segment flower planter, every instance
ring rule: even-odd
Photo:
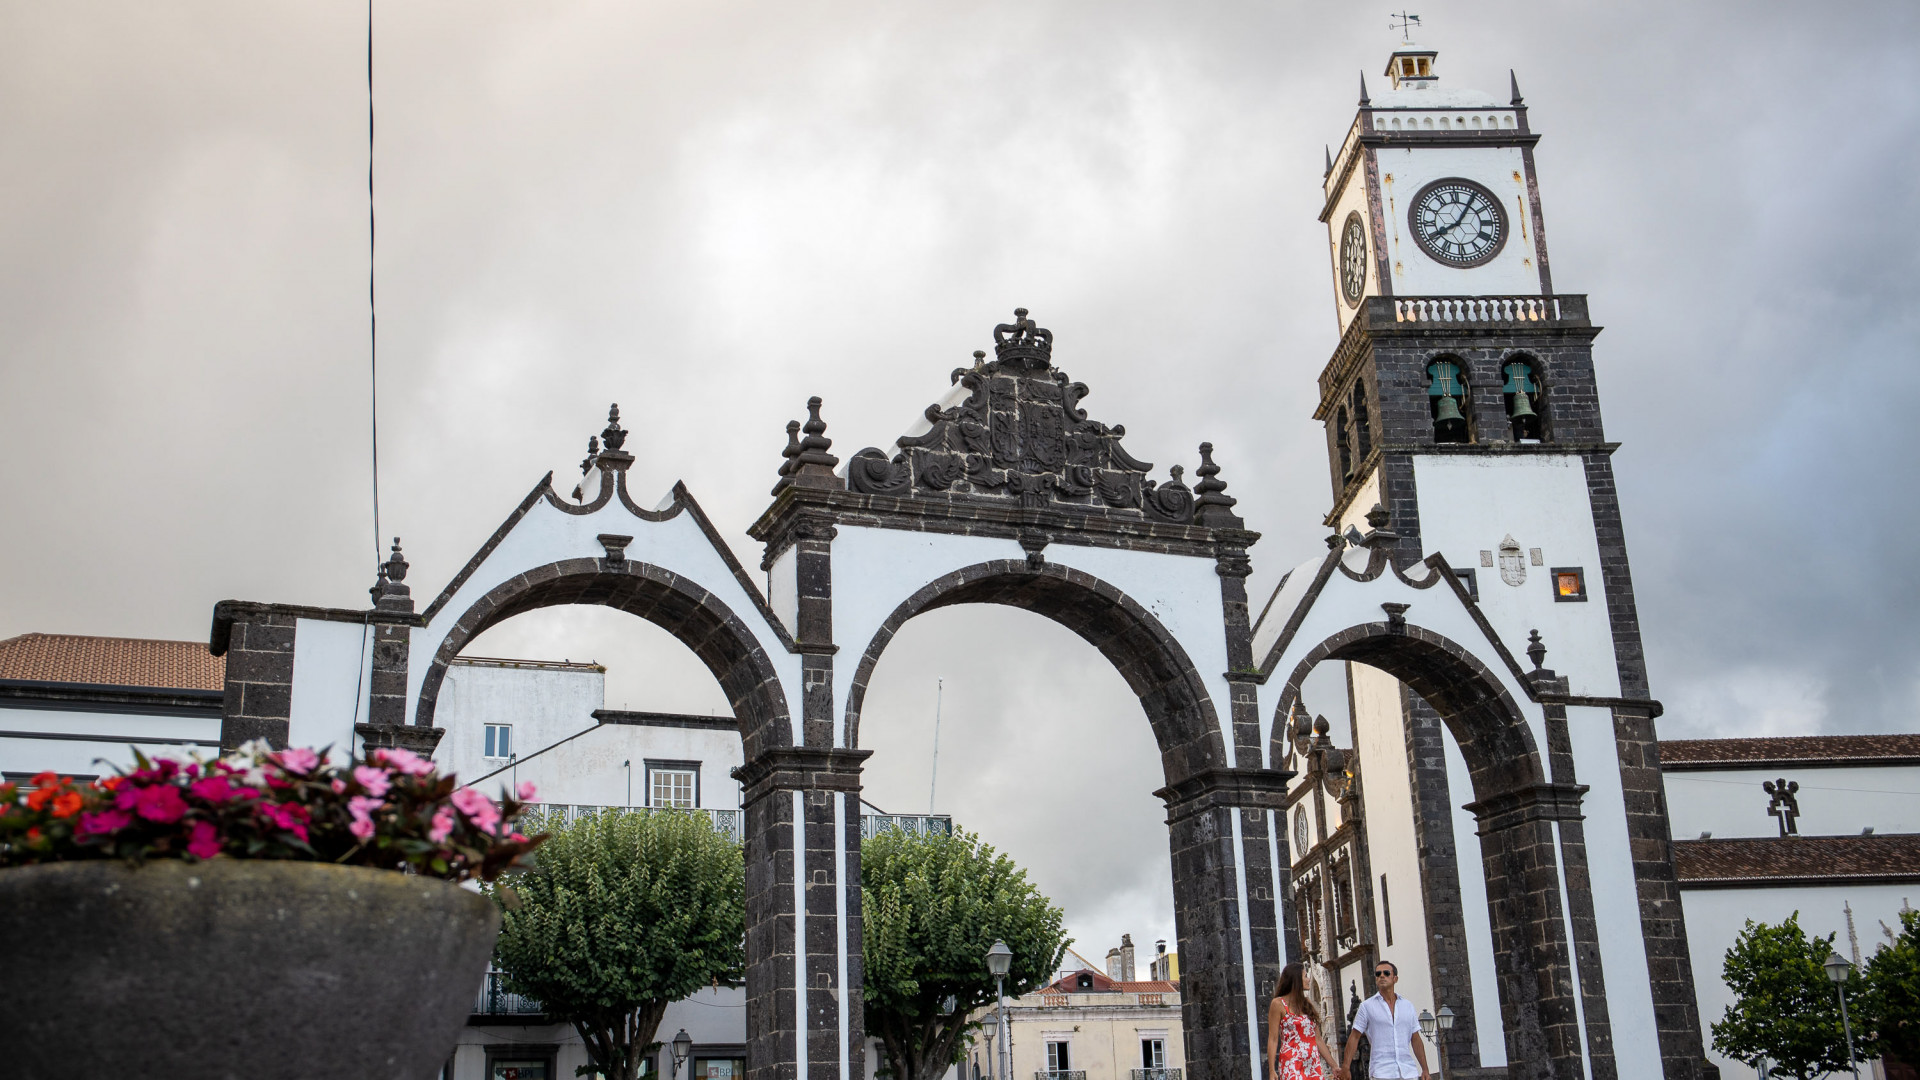
[[[443,880],[391,871],[316,863],[222,858],[204,862],[160,859],[135,868],[118,861],[62,862],[0,870],[0,1055],[7,1075],[21,1077],[205,1077],[214,1080],[429,1080],[446,1060],[481,983],[501,920],[491,900]]]

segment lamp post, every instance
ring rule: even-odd
[[[692,1039],[683,1027],[675,1036],[671,1043],[673,1058],[673,1079],[678,1077],[678,1070],[691,1054]]]
[[[1443,1035],[1453,1027],[1455,1020],[1455,1015],[1448,1005],[1442,1003],[1436,1019],[1439,1032]],[[1438,1039],[1435,1044],[1438,1052],[1439,1076],[1444,1080],[1446,1068],[1445,1060],[1446,1054],[1443,1041]]]
[[[1758,1075],[1758,1080],[1770,1080],[1773,1061],[1767,1054],[1762,1054],[1756,1059],[1755,1064]]]
[[[1437,1043],[1433,1041],[1437,1027],[1437,1017],[1432,1013],[1423,1009],[1417,1019],[1421,1035],[1426,1042],[1435,1046],[1437,1052]]]
[[[1847,1009],[1844,986],[1853,969],[1852,964],[1836,952],[1831,954],[1823,966],[1829,978],[1835,985],[1841,1008],[1844,1028],[1846,1034],[1850,1068],[1856,1080],[1859,1076],[1857,1062]]]
[[[995,978],[998,1018],[1000,1033],[1000,1068],[1001,1080],[1012,1080],[1004,988],[1004,978],[1008,974],[1013,956],[1012,952],[1003,940],[997,940],[986,954],[988,968]]]
[[[632,805],[631,778],[631,761],[628,759],[623,761],[623,767],[626,771],[626,808],[630,809]]]

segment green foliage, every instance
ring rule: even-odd
[[[995,1002],[995,982],[984,957],[995,940],[1004,940],[1014,954],[1004,990],[1010,998],[1048,983],[1068,943],[1062,925],[1063,913],[1027,881],[1025,872],[974,835],[957,829],[949,836],[883,833],[864,843],[862,854],[865,1024],[870,1036],[880,1040],[886,1060],[881,1071],[897,1080],[930,1080],[961,1059],[970,1012]]]
[[[741,849],[717,830],[704,812],[644,811],[591,815],[554,830],[529,867],[487,890],[502,906],[503,928],[494,955],[510,990],[541,1001],[549,1015],[571,1022],[583,1037],[595,1069],[611,1080],[634,1080],[667,1005],[715,983],[738,985],[744,969],[744,866]]]
[[[1724,960],[1724,979],[1737,998],[1720,1021],[1711,1026],[1715,1050],[1751,1066],[1763,1054],[1774,1060],[1774,1074],[1802,1078],[1848,1070],[1848,1051],[1836,989],[1821,966],[1832,953],[1835,934],[1823,938],[1803,933],[1796,912],[1780,925],[1748,922]],[[1846,986],[1850,1001],[1856,1000],[1862,981],[1857,971]]]
[[[1900,913],[1901,931],[1892,945],[1882,948],[1865,965],[1862,981],[1866,985],[1859,998],[1861,1021],[1856,1021],[1870,1032],[1871,1054],[1888,1054],[1906,1063],[1920,1062],[1920,911],[1908,909]]]

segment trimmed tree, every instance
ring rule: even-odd
[[[1763,1053],[1774,1061],[1774,1073],[1803,1079],[1848,1070],[1848,1049],[1835,987],[1822,967],[1832,953],[1835,934],[1820,937],[1803,933],[1796,912],[1778,926],[1749,920],[1726,955],[1723,969],[1725,982],[1737,998],[1711,1030],[1715,1050],[1752,1067]],[[1855,1000],[1862,982],[1857,971],[1846,986],[1850,1001]]]
[[[1027,881],[1025,872],[974,835],[957,829],[948,837],[885,832],[862,844],[865,1026],[869,1035],[880,1042],[885,1059],[878,1072],[895,1080],[932,1080],[964,1057],[972,1011],[995,1002],[995,982],[984,957],[996,940],[1004,940],[1014,954],[1004,990],[1010,998],[1048,983],[1068,943],[1062,927],[1063,913]]]
[[[1856,1024],[1870,1029],[1871,1048],[1867,1053],[1887,1055],[1910,1065],[1920,1061],[1920,911],[1909,909],[1900,912],[1901,932],[1890,946],[1882,947],[1865,965],[1863,976],[1864,989],[1859,999],[1860,1013],[1866,1020],[1856,1019]]]
[[[657,1048],[655,1034],[667,1005],[713,984],[739,984],[744,966],[744,868],[741,848],[718,831],[705,813],[643,812],[599,813],[554,829],[528,868],[486,888],[502,908],[503,925],[494,955],[509,990],[540,1001],[548,1014],[576,1027],[593,1064],[580,1072],[597,1071],[610,1080],[635,1080],[646,1055]]]

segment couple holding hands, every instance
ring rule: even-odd
[[[1414,1005],[1397,995],[1397,966],[1383,959],[1374,965],[1373,975],[1376,993],[1361,1004],[1346,1044],[1343,1062],[1338,1064],[1320,1037],[1320,1016],[1306,996],[1301,963],[1290,964],[1282,970],[1270,1008],[1267,1052],[1270,1080],[1350,1080],[1349,1073],[1362,1035],[1368,1038],[1371,1048],[1369,1074],[1376,1080],[1431,1080]]]

